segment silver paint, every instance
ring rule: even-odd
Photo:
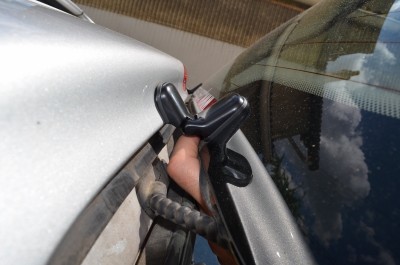
[[[244,228],[246,235],[250,238],[249,243],[254,251],[254,257],[256,264],[283,264],[287,265],[296,264],[305,264],[310,265],[315,263],[311,253],[304,239],[285,202],[265,168],[242,132],[238,131],[232,138],[228,144],[229,148],[244,155],[249,161],[253,171],[253,179],[251,183],[244,188],[228,185],[240,217],[246,224]]]
[[[66,14],[52,10],[28,1],[0,1],[0,192],[0,207],[1,211],[0,226],[0,264],[44,264],[69,227],[83,208],[128,159],[163,124],[153,103],[154,87],[163,82],[172,82],[178,87],[182,87],[183,67],[179,61],[134,40]]]

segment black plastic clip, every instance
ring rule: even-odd
[[[250,115],[250,108],[247,99],[237,94],[230,94],[224,97],[208,109],[196,115],[192,115],[187,109],[184,103],[174,85],[170,84],[164,84],[156,89],[155,100],[157,108],[164,122],[175,126],[182,129],[183,133],[187,135],[197,135],[206,143],[210,153],[211,161],[210,167],[218,170],[217,174],[223,181],[228,182],[234,185],[243,187],[249,184],[252,178],[252,171],[249,163],[244,157],[237,153],[226,148],[227,143],[243,122]]]

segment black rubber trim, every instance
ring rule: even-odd
[[[128,195],[129,195],[136,185],[141,177],[145,175],[152,166],[153,161],[157,158],[157,152],[155,152],[151,144],[146,144],[124,167],[102,190],[81,213],[72,225],[54,252],[47,264],[80,264],[84,259],[102,232]],[[162,139],[169,138],[174,131],[162,129],[163,133],[157,132],[156,134]]]
[[[43,3],[60,10],[65,12],[67,13],[76,16],[73,14],[67,9],[62,5],[56,1],[54,0],[38,0],[38,1]]]
[[[157,265],[165,264],[166,265],[172,264],[181,265],[187,265],[191,264],[196,234],[185,229],[175,224],[164,218],[156,217],[153,223],[153,227],[145,245],[144,249],[141,253],[136,264]],[[188,207],[195,207],[194,202],[188,199],[188,195],[177,185],[172,181],[168,193],[168,198]]]
[[[241,264],[254,265],[256,264],[253,255],[249,242],[244,229],[242,220],[240,219],[237,211],[236,206],[232,199],[231,194],[228,189],[227,185],[228,185],[224,179],[217,177],[220,173],[210,168],[209,172],[210,176],[210,181],[212,185],[216,198],[217,204],[222,221],[227,228],[229,235],[232,239],[231,246]]]

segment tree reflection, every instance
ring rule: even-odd
[[[269,164],[270,166],[269,173],[274,182],[281,194],[287,204],[295,219],[300,219],[300,199],[296,193],[297,189],[296,187],[293,187],[293,183],[291,186],[291,181],[290,177],[282,166],[283,158],[285,157],[281,156],[280,157],[276,154],[274,154]]]

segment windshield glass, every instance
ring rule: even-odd
[[[400,131],[400,1],[341,1],[333,0],[322,2],[280,27],[240,55],[234,62],[203,86],[215,96],[219,97],[230,92],[237,92],[247,97],[252,107],[252,114],[242,129],[281,192],[319,264],[395,264],[400,262],[400,242],[396,235],[400,234],[399,221],[400,207],[396,196],[400,186],[400,142],[398,138]]]

